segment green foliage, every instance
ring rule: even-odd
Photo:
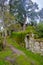
[[[8,61],[0,60],[0,65],[13,65]]]
[[[26,29],[27,32],[28,30],[31,35],[33,33],[34,34],[34,38],[38,38],[37,32],[35,28],[35,26],[27,26]]]
[[[31,33],[35,33],[36,31],[35,32],[35,27],[33,26],[27,26],[26,29],[26,31],[29,31]]]
[[[31,0],[27,1],[23,0],[10,0],[9,4],[10,6],[10,11],[14,16],[15,14],[15,20],[18,21],[22,26],[25,22],[28,15],[29,19],[30,17],[32,21],[35,21],[35,18],[39,17],[37,16],[37,12],[35,10],[38,9],[38,7],[37,3],[33,3]],[[36,25],[36,21],[35,23],[33,22],[32,22],[32,25]],[[29,6],[26,6],[27,5]],[[29,9],[30,9],[30,10],[29,11]],[[33,9],[34,9],[34,10],[33,10]]]
[[[23,42],[24,44],[24,41],[26,33],[22,32],[13,32],[12,35],[13,39],[19,44],[22,46],[23,46],[24,46]],[[22,45],[22,44],[23,44],[23,45]]]
[[[35,54],[28,50],[19,46],[20,45],[16,43],[12,40],[14,39],[9,38],[7,40],[9,45],[10,44],[14,46],[14,47],[24,52],[25,53],[25,57],[29,57],[26,59],[30,60],[28,62],[30,63],[31,61],[31,64],[29,65],[43,65],[43,56],[42,56],[39,54]],[[15,62],[19,63],[22,61],[21,57],[26,61],[27,62],[26,60],[25,60],[23,56],[20,56],[18,59],[17,57],[18,62],[17,61]],[[23,63],[19,64],[21,65]],[[15,65],[17,65],[16,63]],[[20,60],[19,61],[19,59],[20,59]],[[24,63],[24,65],[25,65],[25,64]]]
[[[13,22],[14,24],[15,17],[11,15],[8,11],[5,11],[4,16],[5,17],[4,20],[4,24],[6,28],[9,27]]]
[[[10,6],[10,13],[14,15],[15,16],[15,20],[21,24],[23,24],[25,22],[25,18],[26,14],[22,1],[23,0],[10,0],[9,4]],[[23,16],[24,14],[24,18]],[[13,9],[14,9],[14,10],[13,11]]]
[[[7,28],[10,30],[16,31],[20,31],[22,28],[20,24],[12,24]]]
[[[35,28],[32,26],[27,26],[25,31],[18,32],[14,32],[11,34],[11,38],[13,38],[15,42],[19,44],[23,47],[25,47],[25,40],[24,42],[25,38],[25,37],[27,34],[36,33]]]
[[[41,38],[43,37],[43,23],[39,23],[36,28],[37,33],[40,39]]]
[[[31,62],[27,59],[29,58],[25,58],[27,57],[20,55],[22,56],[19,56],[16,60],[15,65],[31,65]]]
[[[15,42],[16,40],[16,43],[20,44],[20,45],[25,47],[25,42],[24,41],[26,34],[29,34],[29,31],[23,31],[19,32],[13,32],[11,36],[11,38],[13,38]]]
[[[6,48],[6,49],[2,51],[0,51],[0,65],[13,65],[8,61],[6,59],[7,56],[11,56],[12,51],[7,47]]]

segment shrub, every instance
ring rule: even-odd
[[[39,38],[43,38],[43,23],[39,23],[36,28],[37,33],[39,37]]]
[[[33,26],[27,26],[26,29],[27,32],[28,30],[30,34],[30,31],[32,33],[36,33],[35,27]]]
[[[17,32],[12,32],[11,37],[12,39],[13,37],[14,41],[23,47],[25,47],[25,40],[24,42],[25,38],[25,37],[27,34],[31,34],[32,32],[35,33],[36,33],[34,27],[30,26],[28,26],[25,31]]]
[[[22,32],[13,32],[11,36],[14,40],[15,41],[23,47],[25,47],[25,42],[24,41],[26,34],[30,34],[29,33],[28,31],[24,31]]]
[[[22,28],[20,24],[11,24],[13,25],[9,26],[8,30],[18,31],[22,30]]]

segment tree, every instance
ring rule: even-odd
[[[38,10],[38,6],[35,2],[34,4],[31,0],[10,0],[9,4],[10,6],[10,12],[14,15],[16,19],[14,20],[18,21],[22,26],[23,24],[23,27],[25,27],[25,24],[27,16],[32,19],[35,19],[33,18],[37,17],[37,15],[35,11],[37,8]],[[24,28],[24,29],[25,29],[26,28]]]
[[[40,18],[40,22],[43,21],[43,8],[40,10],[39,10],[38,14]]]
[[[8,27],[13,23],[14,23],[14,18],[9,12],[9,8],[7,4],[5,6],[5,2],[8,0],[1,0],[0,3],[1,10],[1,14],[2,24],[4,25],[2,25],[4,29],[3,33],[4,31],[4,38],[3,36],[4,40],[4,45],[6,45],[6,43],[7,31]]]
[[[16,22],[17,20],[22,26],[25,20],[26,14],[26,12],[22,3],[22,0],[10,0],[10,12],[14,14],[15,18]]]
[[[0,0],[0,4],[2,16],[3,24],[5,30],[4,31],[5,35],[4,39],[3,43],[4,41],[3,46],[7,45],[6,44],[6,31],[4,23],[4,17],[5,5],[4,5],[7,0]]]

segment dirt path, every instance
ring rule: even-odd
[[[9,56],[4,59],[12,63],[13,64],[18,56],[23,55],[25,55],[25,53],[17,49],[11,45],[7,45],[11,50],[13,53],[14,54],[18,55],[17,56],[13,58],[10,58]]]
[[[12,52],[17,54],[18,55],[25,55],[24,52],[21,51],[17,49],[11,45],[8,45],[8,46],[12,51]]]

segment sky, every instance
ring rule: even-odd
[[[39,7],[39,9],[43,8],[43,0],[32,0],[32,1],[37,3]]]

